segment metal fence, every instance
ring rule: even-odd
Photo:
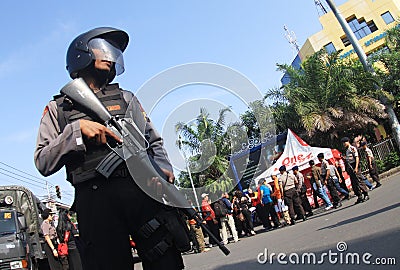
[[[393,138],[390,138],[374,144],[369,144],[368,147],[372,150],[375,160],[383,160],[392,152],[398,152],[396,143]],[[359,147],[360,163],[362,172],[368,172],[368,169],[366,159],[366,154],[364,149],[360,148]]]

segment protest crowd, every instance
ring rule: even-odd
[[[210,230],[223,245],[240,241],[240,238],[256,236],[255,227],[262,226],[262,230],[257,230],[257,233],[267,232],[286,226],[293,226],[299,221],[305,221],[317,211],[327,211],[341,207],[343,200],[350,200],[355,197],[355,204],[360,204],[370,199],[368,191],[381,186],[375,160],[372,152],[364,141],[358,143],[359,149],[364,149],[366,162],[370,179],[375,182],[374,187],[366,176],[366,172],[361,172],[360,159],[358,148],[352,145],[349,138],[345,137],[341,139],[345,150],[340,160],[330,159],[325,159],[324,153],[319,153],[317,157],[318,161],[310,160],[308,169],[301,172],[297,166],[288,169],[285,165],[279,166],[279,174],[272,174],[254,181],[254,187],[243,190],[235,190],[231,192],[222,192],[220,198],[212,202],[207,193],[201,194],[202,199],[200,212],[203,216],[204,222]],[[210,237],[207,244],[207,234],[193,221],[189,219],[188,223],[192,244],[192,252],[199,253],[208,251],[217,245],[216,241]]]

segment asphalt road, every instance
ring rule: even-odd
[[[227,257],[216,247],[205,253],[184,255],[185,269],[241,270],[276,269],[381,269],[400,269],[400,173],[381,181],[383,185],[379,188],[370,192],[370,200],[358,205],[354,205],[356,198],[343,202],[343,206],[340,208],[322,212],[313,216],[304,222],[300,221],[293,226],[289,226],[265,233],[260,226],[256,228],[257,235],[241,239],[238,243],[233,243],[226,245],[231,252]]]

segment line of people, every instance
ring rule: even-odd
[[[224,244],[228,244],[228,231],[232,236],[234,242],[239,241],[239,237],[255,235],[254,223],[259,221],[266,231],[278,228],[284,225],[295,225],[297,220],[306,221],[313,213],[307,194],[307,189],[304,176],[296,165],[292,169],[293,173],[289,173],[285,165],[279,168],[280,175],[271,175],[272,182],[265,178],[259,179],[255,193],[250,187],[245,193],[241,191],[235,191],[231,202],[227,192],[223,192],[220,199],[212,203],[206,193],[202,194],[202,204],[201,209],[205,222],[217,239]],[[311,171],[305,176],[311,184],[315,207],[319,207],[317,196],[325,202],[325,210],[341,207],[343,199],[350,200],[350,192],[346,184],[341,167],[337,161],[333,165],[325,158],[324,153],[320,153],[316,156],[321,165],[317,167],[314,160],[309,161]],[[360,161],[357,148],[351,145],[349,138],[345,137],[342,140],[345,151],[343,157],[346,171],[350,177],[352,189],[357,198],[356,205],[369,199],[368,191],[372,186],[361,173],[360,166]],[[376,183],[375,188],[381,186],[375,160],[371,150],[367,146],[365,141],[359,145],[365,150],[370,176]],[[198,248],[199,252],[204,252],[209,250],[204,242],[204,235],[202,231],[189,221],[191,231],[197,230],[194,237],[200,244]],[[215,245],[214,239],[210,239],[210,246]]]

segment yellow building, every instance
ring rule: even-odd
[[[350,26],[367,56],[380,49],[384,46],[386,31],[396,25],[397,21],[400,17],[400,0],[351,0],[337,7]],[[321,31],[309,37],[305,43],[301,48],[299,54],[301,60],[305,60],[309,56],[323,48],[326,48],[328,52],[343,50],[341,57],[347,57],[352,54],[357,55],[332,11],[330,11],[319,18],[323,28]]]
[[[342,16],[344,17],[353,31],[366,55],[368,56],[384,47],[386,32],[390,28],[394,27],[398,24],[400,16],[400,0],[350,0],[345,3],[337,7]],[[358,57],[338,21],[332,11],[330,11],[319,17],[323,30],[309,37],[301,48],[298,54],[292,63],[292,66],[299,68],[302,61],[316,52],[324,48],[329,52],[343,50],[340,58],[353,57]],[[286,73],[281,80],[282,84],[288,83],[290,79]]]
[[[395,26],[397,18],[400,18],[400,0],[350,0],[342,5],[337,7],[350,26],[367,56],[383,47],[385,40],[385,34],[386,30]],[[331,11],[319,17],[323,29],[319,32],[309,37],[300,50],[300,59],[303,60],[323,48],[326,48],[328,52],[343,49],[342,57],[347,57],[355,52],[338,21],[332,11]]]

